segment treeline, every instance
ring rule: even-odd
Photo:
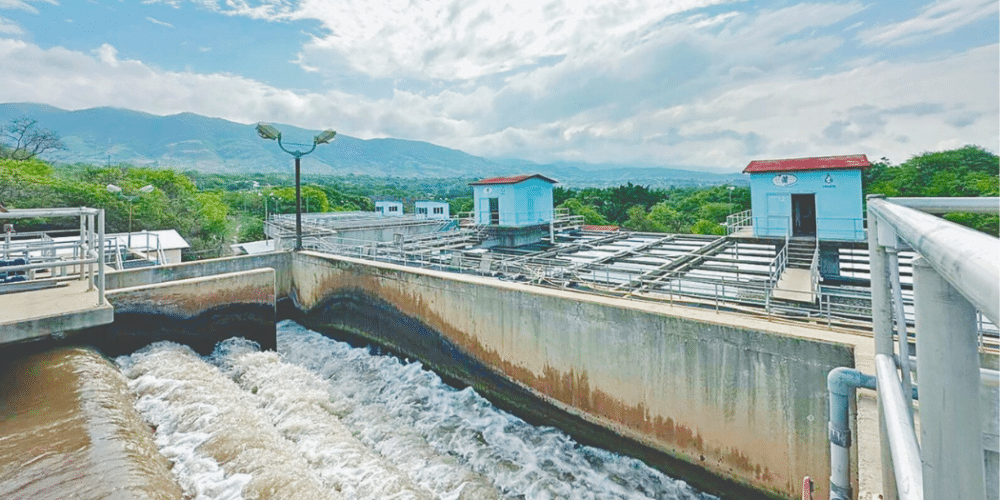
[[[863,172],[863,183],[865,194],[883,194],[889,197],[993,197],[1000,195],[1000,157],[976,145],[968,145],[961,148],[939,152],[928,152],[915,156],[900,165],[892,166],[885,157]],[[944,216],[949,220],[995,236],[1000,232],[1000,218],[994,215],[955,213]]]
[[[206,258],[228,254],[228,244],[263,239],[263,221],[267,214],[295,212],[294,178],[289,174],[206,174],[120,165],[103,167],[81,164],[55,167],[37,159],[0,159],[0,206],[11,208],[63,207],[87,206],[105,208],[108,232],[127,232],[131,206],[133,230],[175,229],[193,246],[185,258]],[[554,204],[584,218],[587,225],[619,225],[631,230],[674,233],[723,234],[726,215],[750,209],[750,192],[748,187],[723,185],[704,188],[655,188],[627,183],[618,187],[573,189],[556,186],[554,190]],[[864,194],[881,193],[890,196],[999,196],[1000,161],[996,155],[977,146],[920,154],[896,166],[883,159],[863,172]],[[474,208],[468,179],[414,179],[355,176],[332,177],[304,176],[302,190],[304,210],[310,212],[375,210],[371,197],[381,196],[412,200],[432,199],[450,202],[452,215]],[[946,218],[997,236],[1000,219],[994,215],[950,214]],[[18,231],[60,228],[61,221],[31,221],[19,223]],[[122,194],[107,191],[108,183],[122,187]],[[156,189],[142,194],[140,188],[149,184]]]
[[[724,234],[727,215],[750,209],[750,188],[733,186],[718,186],[707,188],[684,188],[654,189],[629,183],[615,188],[567,189],[556,187],[554,192],[555,204],[585,218],[586,224],[619,225],[631,230],[697,234]],[[880,193],[890,197],[965,197],[998,196],[998,180],[1000,176],[1000,160],[998,156],[978,146],[969,145],[958,149],[920,154],[898,165],[892,165],[884,158],[862,172],[864,194]],[[996,236],[1000,222],[997,216],[955,213],[945,216],[950,220]]]
[[[556,187],[554,191],[554,202],[560,208],[568,209],[571,214],[583,216],[586,224],[603,225],[617,225],[638,231],[704,234],[724,234],[725,230],[722,224],[728,215],[750,208],[750,188],[724,185],[705,188],[676,188],[660,189],[628,184],[611,188],[567,189]]]
[[[266,214],[295,212],[295,186],[277,186],[248,183],[253,189],[245,186],[207,187],[197,185],[194,176],[168,169],[137,168],[126,165],[100,167],[80,164],[56,167],[36,159],[24,160],[0,159],[0,205],[9,208],[76,207],[83,206],[105,208],[107,232],[128,232],[130,209],[132,231],[174,229],[190,243],[192,249],[184,254],[187,259],[216,257],[228,254],[228,244],[264,239],[263,221]],[[328,186],[303,185],[303,209],[316,212],[355,210],[374,210],[373,204],[367,197],[345,194]],[[75,229],[72,221],[52,219],[18,222],[17,231]],[[120,187],[121,193],[112,193],[106,188],[110,184]],[[145,193],[140,191],[146,185],[153,186],[153,190]]]

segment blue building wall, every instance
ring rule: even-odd
[[[514,184],[500,184],[474,185],[474,209],[477,224],[491,224],[490,207],[489,198],[497,198],[499,206],[499,226],[514,227],[520,227],[548,223],[553,220],[553,186],[550,182],[537,178],[533,178]]]
[[[440,219],[448,219],[450,215],[449,212],[449,205],[447,202],[427,201],[417,201],[414,205],[414,211],[417,218]]]
[[[375,201],[375,207],[376,211],[379,215],[386,216],[403,216],[403,206],[401,202],[395,201]]]
[[[792,194],[815,194],[816,235],[817,239],[857,241],[865,239],[863,215],[861,173],[860,169],[840,170],[828,170],[752,173],[750,182],[754,235],[762,237],[783,237],[792,231]]]

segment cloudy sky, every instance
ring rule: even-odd
[[[572,161],[627,163],[734,171],[753,159],[860,153],[898,163],[917,153],[976,144],[996,152],[1000,141],[998,1],[992,0],[877,1],[569,0],[0,0],[0,102],[41,102],[70,110],[111,105],[164,115],[187,111],[247,123],[267,121],[338,132],[361,138],[391,137],[426,141],[488,157],[517,157],[541,162]]]

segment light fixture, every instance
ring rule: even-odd
[[[321,133],[314,138],[314,142],[318,145],[321,144],[326,144],[333,140],[336,135],[336,131],[330,130],[326,130]]]
[[[259,136],[264,139],[270,140],[274,140],[276,139],[280,141],[281,133],[274,127],[270,125],[263,123],[258,123],[256,127],[256,131]]]
[[[327,144],[335,138],[336,132],[332,130],[326,130],[315,136],[313,142],[312,146],[308,151],[290,150],[286,149],[282,143],[282,134],[278,129],[270,125],[261,122],[256,125],[256,133],[262,138],[268,140],[277,140],[280,148],[287,153],[291,154],[295,159],[296,212],[296,240],[295,251],[302,250],[302,238],[301,217],[302,213],[300,171],[300,158],[314,151],[319,144]]]

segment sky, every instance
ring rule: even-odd
[[[424,141],[491,158],[518,158],[541,162],[609,163],[735,172],[754,159],[858,154],[899,163],[917,154],[975,144],[997,153],[1000,140],[1000,2],[993,0],[876,1],[565,0],[0,0],[0,102],[38,102],[72,110],[111,105],[161,115],[189,112],[245,123],[271,122],[326,130],[364,139],[386,137]]]

